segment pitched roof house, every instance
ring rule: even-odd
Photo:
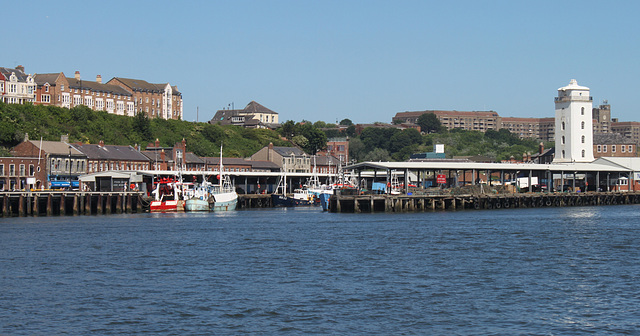
[[[241,126],[251,128],[269,128],[274,129],[279,126],[278,113],[273,111],[254,101],[251,101],[244,109],[236,110],[237,109],[218,110],[214,116],[209,122],[210,124],[233,125]]]

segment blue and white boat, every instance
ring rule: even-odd
[[[221,145],[219,171],[218,178],[219,182],[218,186],[215,186],[210,183],[203,177],[203,181],[201,185],[195,188],[190,198],[185,201],[185,211],[230,211],[236,209],[238,196],[234,188],[228,175],[224,174],[224,171],[222,161],[222,147]]]

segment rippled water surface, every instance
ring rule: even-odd
[[[527,209],[396,214],[329,214],[316,209],[275,209],[203,214],[156,214],[0,219],[0,335],[128,335],[135,334],[168,335],[305,334],[454,335],[639,335],[640,327],[640,205],[596,207]]]

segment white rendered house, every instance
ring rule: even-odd
[[[592,98],[588,87],[579,86],[576,80],[572,79],[568,85],[558,89],[558,97],[555,98],[555,153],[554,162],[560,163],[569,162],[594,162],[593,149],[592,103]]]

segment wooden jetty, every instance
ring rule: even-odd
[[[339,213],[402,212],[410,212],[444,210],[481,209],[526,208],[608,205],[625,204],[640,204],[640,192],[586,192],[582,193],[544,193],[477,195],[345,195],[337,194],[330,197],[329,204],[329,211]]]
[[[144,193],[138,192],[89,192],[67,191],[21,191],[19,192],[0,192],[0,209],[2,217],[27,216],[84,215],[99,215],[123,213],[136,213],[143,212],[145,207],[145,201],[142,197]]]
[[[237,208],[240,209],[265,208],[269,208],[273,207],[272,199],[270,194],[238,194],[238,201]]]

